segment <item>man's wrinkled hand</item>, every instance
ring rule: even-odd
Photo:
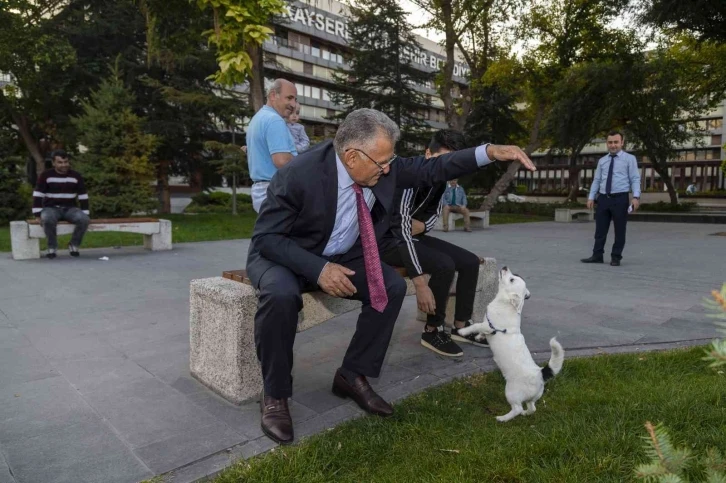
[[[594,200],[591,200],[589,198],[586,205],[588,209],[592,210],[594,206]]]
[[[425,224],[419,220],[413,219],[412,222],[412,236],[415,236],[419,234],[424,233],[425,229]]]
[[[498,145],[490,144],[487,148],[487,154],[490,159],[501,161],[508,161],[519,162],[526,169],[532,171],[536,171],[534,164],[523,150],[517,146],[509,145]]]
[[[633,212],[637,211],[639,209],[640,203],[638,199],[633,199],[632,202],[633,208]]]
[[[332,296],[343,298],[353,296],[357,291],[349,277],[355,274],[355,272],[341,265],[333,263],[328,263],[324,268],[318,280],[318,284],[323,291]]]

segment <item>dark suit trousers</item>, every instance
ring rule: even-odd
[[[431,290],[436,303],[436,313],[427,315],[427,324],[431,326],[441,326],[445,323],[446,307],[451,285],[455,272],[459,273],[456,289],[457,294],[454,319],[460,321],[470,320],[472,316],[479,268],[479,260],[478,256],[460,247],[440,239],[424,235],[418,235],[414,246],[423,272],[430,275],[428,286]],[[382,254],[383,261],[394,266],[404,266],[398,247],[388,250]]]
[[[610,198],[602,194],[598,197],[595,218],[596,223],[595,242],[592,255],[599,256],[603,255],[610,224],[612,220],[614,226],[615,234],[615,239],[611,253],[611,259],[621,260],[622,256],[622,252],[625,244],[626,238],[627,211],[629,206],[629,198],[628,194],[623,194]]]
[[[304,281],[284,266],[274,266],[260,278],[258,308],[255,318],[255,339],[257,354],[261,364],[265,395],[278,399],[290,397],[292,393],[293,346],[295,338],[299,312],[302,307],[302,293]],[[358,374],[370,377],[378,377],[406,291],[406,283],[396,271],[386,264],[382,265],[384,280],[389,302],[383,313],[376,312],[370,305],[364,262],[361,256],[346,261],[337,259],[345,256],[331,259],[357,273],[350,278],[358,292],[351,298],[362,301],[363,305],[354,334],[343,360],[342,367]]]

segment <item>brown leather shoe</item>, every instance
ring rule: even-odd
[[[348,382],[338,370],[335,375],[332,390],[334,394],[342,398],[350,397],[363,409],[369,413],[385,417],[392,415],[394,411],[392,406],[380,397],[372,388],[364,376],[358,376],[355,380],[353,386]]]
[[[289,444],[293,442],[294,436],[291,416],[289,411],[287,399],[276,399],[269,397],[263,395],[260,402],[262,415],[261,420],[261,427],[264,433],[272,440],[280,444]]]

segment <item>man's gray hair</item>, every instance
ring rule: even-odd
[[[363,108],[351,112],[339,126],[334,141],[334,147],[337,154],[341,160],[346,149],[351,148],[364,148],[372,143],[381,134],[385,135],[390,141],[395,146],[400,137],[400,128],[384,113],[373,109]]]
[[[278,95],[282,94],[281,93],[283,82],[282,84],[282,79],[275,79],[268,90],[267,95],[268,98],[272,92],[274,92]]]

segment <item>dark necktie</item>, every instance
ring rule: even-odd
[[[453,188],[452,195],[452,202],[451,204],[455,206],[456,204],[456,188]]]
[[[366,272],[366,276],[371,306],[375,310],[379,312],[383,312],[387,306],[388,300],[382,273],[382,269],[370,211],[366,203],[360,186],[353,183],[353,189],[356,196],[358,220],[361,241]]]
[[[610,158],[611,156],[611,161],[607,177],[606,186],[606,195],[610,195],[611,193],[612,185],[613,173],[614,165],[614,161],[617,155],[612,155],[611,153]]]

